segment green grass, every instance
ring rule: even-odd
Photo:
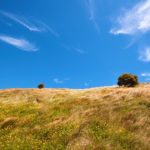
[[[141,146],[140,140],[136,139],[136,137],[134,137],[134,135],[123,128],[118,127],[114,126],[109,126],[109,124],[103,123],[102,123],[99,121],[94,121],[89,125],[88,129],[90,136],[94,139],[95,145],[99,145],[97,146],[102,147],[102,145],[104,149],[108,149],[107,148],[108,143],[110,145],[116,149],[121,150],[125,149],[128,150],[128,149],[133,150],[138,149],[142,149],[142,144]],[[102,141],[103,145],[101,143]]]
[[[146,150],[150,150],[150,127],[149,129],[150,121],[150,96],[147,94],[149,89],[138,88],[118,88],[102,89],[80,90],[48,89],[37,90],[31,89],[24,90],[24,89],[13,91],[1,91],[0,96],[0,149],[5,150],[73,150],[71,149],[80,150]],[[36,101],[38,96],[38,101]]]

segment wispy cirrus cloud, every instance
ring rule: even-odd
[[[60,34],[53,29],[53,28],[42,22],[39,23],[43,26],[43,31],[45,31],[49,32],[55,36],[55,37],[59,38],[60,36]]]
[[[23,17],[18,16],[11,13],[6,12],[2,11],[1,14],[2,14],[6,17],[18,23],[24,27],[31,31],[38,32],[42,32],[43,30],[43,28],[38,27],[34,25],[26,19]]]
[[[85,0],[85,2],[89,15],[89,19],[93,24],[97,31],[100,32],[100,29],[96,19],[96,6],[95,2],[96,4],[95,0]]]
[[[84,49],[71,46],[70,46],[63,44],[63,46],[62,44],[63,48],[67,49],[66,50],[75,52],[81,54],[87,54],[89,52],[85,50]]]
[[[81,54],[87,54],[87,51],[84,50],[80,48],[73,48],[73,50]]]
[[[131,35],[141,32],[139,33],[144,33],[148,31],[150,31],[150,0],[145,0],[143,1],[142,1],[137,4],[132,8],[128,10],[125,10],[124,13],[117,18],[117,27],[114,27],[112,30],[111,28],[111,33],[116,35],[118,34],[122,34]]]
[[[63,84],[64,82],[70,80],[67,78],[63,79],[55,78],[53,80],[54,83],[59,84]]]
[[[54,78],[53,81],[54,82],[57,84],[62,84],[64,81],[57,78]]]
[[[85,87],[89,87],[89,83],[87,82],[85,82],[84,85]]]
[[[7,35],[0,35],[0,41],[2,41],[19,49],[26,51],[36,51],[39,49],[37,47],[28,41],[24,39],[12,37]]]
[[[86,87],[90,87],[92,83],[92,80],[88,80],[90,81],[84,82],[84,86]]]
[[[150,72],[143,72],[142,74],[141,72],[141,77],[143,77],[145,81],[150,81]]]
[[[143,50],[139,52],[139,60],[143,61],[144,62],[150,62],[150,47],[148,47]]]
[[[145,77],[150,77],[150,72],[145,72],[140,74],[142,75],[140,76]]]
[[[34,32],[49,32],[55,36],[55,37],[59,37],[60,36],[59,33],[54,30],[49,26],[43,22],[38,20],[32,19],[34,18],[30,19],[22,16],[16,15],[15,14],[3,11],[1,11],[1,14],[6,17],[19,24],[24,27],[28,30]]]

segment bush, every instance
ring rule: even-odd
[[[38,85],[39,90],[40,89],[45,88],[45,85],[42,83]]]
[[[122,74],[120,77],[119,75],[118,82],[117,84],[120,86],[131,87],[132,87],[136,86],[138,83],[138,77],[136,75],[125,73],[127,74]]]

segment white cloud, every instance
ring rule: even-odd
[[[134,7],[129,10],[126,10],[122,15],[117,18],[117,27],[113,28],[111,31],[111,33],[116,35],[119,34],[124,34],[131,35],[135,34],[139,32],[144,33],[150,30],[150,0],[145,0],[141,2],[140,2],[134,6]]]
[[[4,35],[0,35],[0,40],[8,44],[20,49],[26,51],[37,51],[38,49],[32,44],[28,41],[24,39],[16,38],[10,36]]]
[[[96,11],[95,0],[85,0],[87,9],[88,9],[89,15],[89,19],[93,24],[98,32],[100,31],[99,26],[96,20]]]
[[[141,76],[144,77],[150,77],[150,73],[148,72],[144,72],[146,73],[142,73]]]
[[[141,75],[144,79],[144,80],[149,82],[150,80],[150,72],[143,72],[145,73],[141,73]]]
[[[89,52],[85,50],[84,49],[71,46],[69,46],[65,44],[61,45],[64,46],[62,47],[69,51],[73,51],[81,54],[87,54]]]
[[[64,81],[57,78],[54,78],[53,81],[54,82],[57,84],[62,84]]]
[[[53,81],[54,82],[57,84],[62,84],[66,81],[70,79],[66,78],[64,79],[54,78]]]
[[[1,14],[10,19],[16,22],[30,31],[35,32],[49,32],[55,36],[55,37],[59,37],[60,35],[49,26],[46,24],[38,20],[32,19],[34,18],[30,19],[28,17],[28,19],[22,16],[15,15],[11,13],[2,11]]]
[[[11,13],[6,12],[2,12],[2,14],[6,17],[7,17],[12,20],[18,23],[26,28],[31,31],[38,32],[40,32],[44,30],[36,26],[31,23],[26,19],[24,17],[20,17],[15,15]]]
[[[89,83],[85,82],[84,85],[86,87],[90,86],[89,85]]]
[[[139,60],[146,62],[150,62],[150,47],[147,48],[142,51],[140,51],[139,56]]]
[[[79,48],[72,48],[77,52],[82,54],[86,54],[88,52],[84,50]]]
[[[43,31],[47,31],[54,35],[56,37],[60,37],[60,34],[54,30],[49,26],[46,24],[42,22],[39,23],[43,26]]]

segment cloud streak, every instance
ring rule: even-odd
[[[88,9],[89,15],[89,20],[91,21],[98,32],[100,31],[99,26],[96,20],[96,13],[95,0],[85,0],[87,9]]]
[[[57,84],[62,84],[64,81],[57,78],[54,78],[53,81],[54,82]]]
[[[150,47],[145,48],[143,51],[140,51],[139,56],[139,60],[143,61],[144,62],[150,62]]]
[[[143,77],[145,81],[150,81],[150,72],[143,72],[142,74],[141,72],[141,77]]]
[[[17,16],[13,14],[6,12],[1,12],[4,16],[16,22],[21,25],[27,29],[31,31],[38,32],[42,32],[43,30],[43,29],[32,24],[26,19],[22,17]]]
[[[146,73],[142,73],[141,76],[144,77],[150,77],[150,73],[148,72],[144,72]]]
[[[85,87],[89,87],[89,83],[85,82],[84,85]]]
[[[38,20],[36,20],[32,18],[32,20],[30,19],[24,18],[26,17],[16,15],[8,12],[1,11],[1,14],[6,17],[15,22],[19,24],[28,30],[32,32],[49,32],[55,36],[55,37],[59,37],[60,35],[49,26],[43,22],[42,22]]]
[[[140,2],[134,6],[134,7],[129,10],[124,11],[124,13],[117,18],[117,27],[113,28],[110,32],[115,35],[120,34],[132,35],[138,33],[144,33],[150,30],[150,0],[145,0],[141,2]]]
[[[73,50],[81,54],[87,54],[87,51],[84,50],[80,48],[73,48]]]
[[[26,51],[37,51],[38,49],[32,44],[28,41],[24,39],[18,38],[13,37],[5,35],[0,35],[0,41],[2,41],[19,49]]]
[[[55,78],[53,80],[54,83],[59,84],[63,84],[64,82],[70,80],[67,78],[63,79]]]
[[[84,49],[71,46],[69,46],[65,44],[62,45],[63,47],[64,48],[68,51],[77,52],[75,53],[83,54],[87,54],[89,52],[85,50]]]

